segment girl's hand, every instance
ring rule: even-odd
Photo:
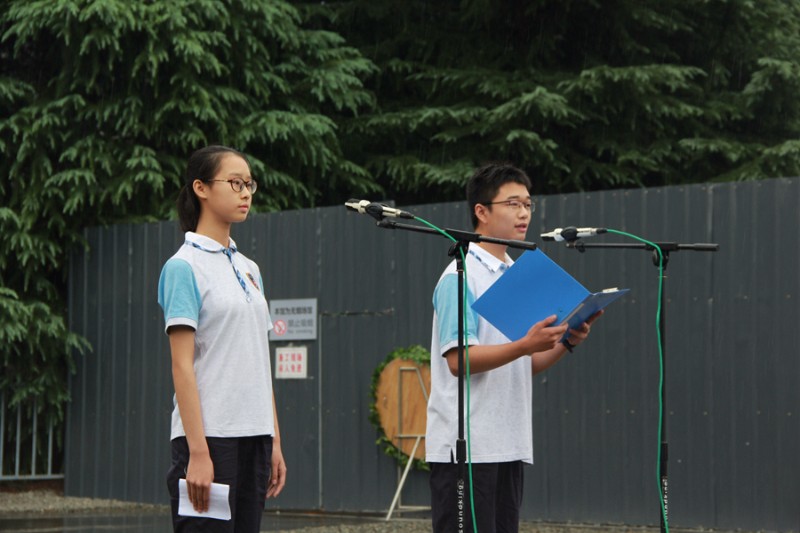
[[[281,493],[286,481],[287,468],[283,457],[281,447],[279,442],[274,439],[271,461],[271,474],[266,496],[268,498],[276,497]]]
[[[190,454],[189,462],[187,467],[186,478],[188,497],[194,508],[198,512],[207,512],[209,505],[211,484],[214,478],[214,470],[210,455],[206,452],[205,454],[199,453]]]

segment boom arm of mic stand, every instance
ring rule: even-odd
[[[582,240],[575,241],[566,243],[566,247],[574,249],[583,254],[587,248],[627,248],[634,249],[653,250],[653,262],[657,267],[659,263],[658,255],[655,251],[655,248],[649,244],[639,242],[633,243],[586,243]],[[694,251],[710,251],[714,252],[719,250],[719,244],[715,243],[703,243],[683,244],[672,242],[655,242],[663,254],[663,265],[665,268],[669,260],[670,252],[685,250]]]
[[[457,241],[472,242],[485,242],[504,245],[513,248],[528,250],[535,250],[539,247],[534,243],[526,241],[510,240],[488,237],[472,232],[447,228],[442,229]],[[384,218],[375,225],[385,229],[400,229],[424,233],[428,233],[441,235],[439,232],[431,228],[415,225],[396,222],[387,218]]]
[[[587,248],[636,248],[650,250],[654,249],[651,245],[643,243],[587,243],[582,240],[575,241],[566,243],[566,247],[575,249],[583,253]],[[663,252],[684,250],[697,251],[719,251],[719,244],[715,243],[704,243],[682,244],[671,242],[655,242]]]

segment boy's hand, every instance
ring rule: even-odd
[[[567,331],[568,327],[567,323],[557,326],[551,326],[555,321],[558,315],[552,315],[533,325],[526,335],[521,339],[526,347],[526,351],[529,353],[543,352],[554,348]]]
[[[576,346],[583,342],[588,337],[592,323],[604,313],[604,310],[600,310],[588,318],[586,322],[582,324],[580,328],[576,329],[569,329],[570,335],[567,340],[574,346]]]

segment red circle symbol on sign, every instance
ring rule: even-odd
[[[276,335],[281,336],[285,334],[287,329],[287,327],[285,321],[281,320],[277,320],[274,324],[274,332]]]

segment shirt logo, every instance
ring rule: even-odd
[[[253,276],[250,272],[247,272],[246,275],[247,277],[256,289],[260,291],[260,289],[256,281]]]

